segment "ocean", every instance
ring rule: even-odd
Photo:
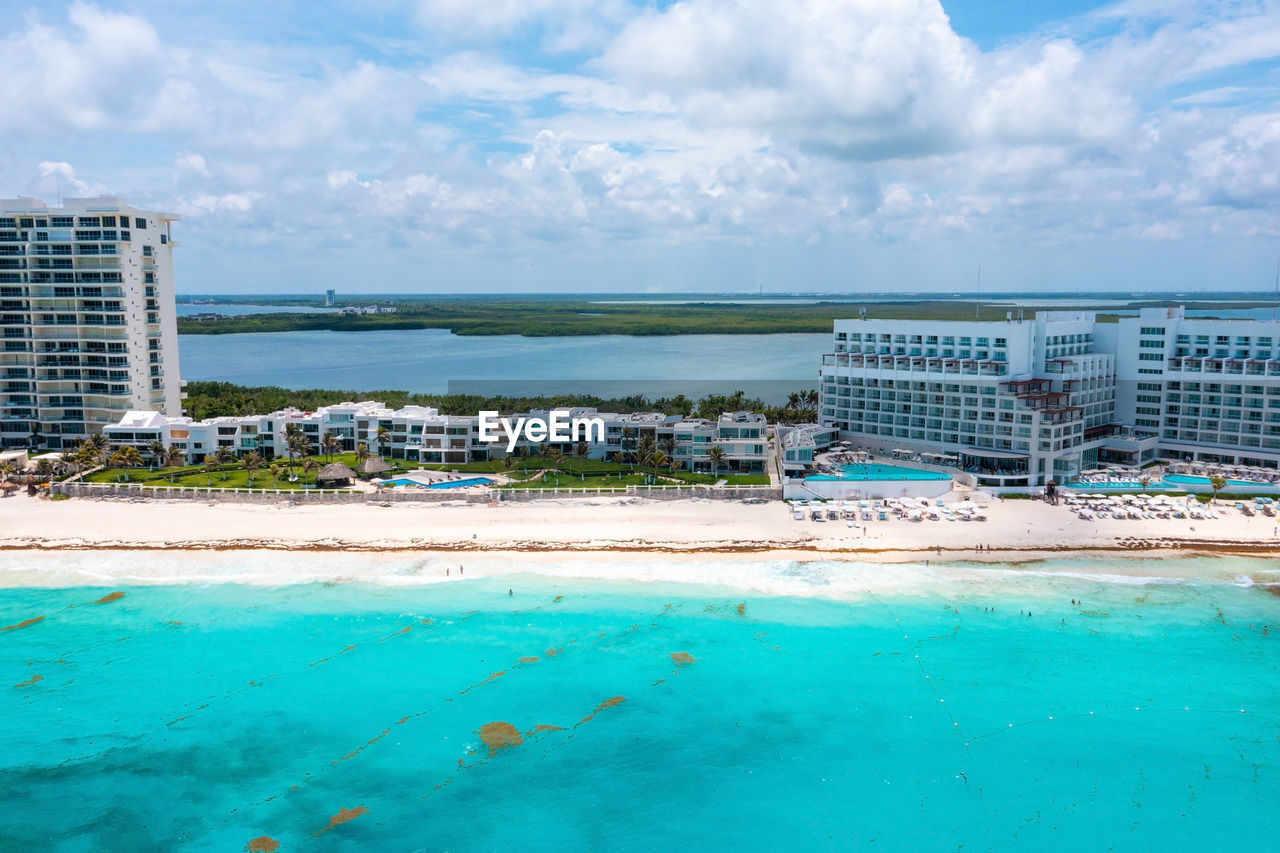
[[[621,568],[605,556],[528,563],[528,571],[458,578],[456,564],[401,555],[239,553],[78,553],[0,556],[0,584],[0,608],[4,749],[0,751],[0,850],[425,850],[1033,850],[1274,849],[1280,820],[1280,607],[1274,562],[1162,560],[1160,578],[1128,578],[1117,560],[1061,560],[1029,568],[650,559]]]

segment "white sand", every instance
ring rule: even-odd
[[[1061,552],[1170,549],[1224,553],[1280,553],[1277,520],[1262,516],[1246,517],[1224,506],[1217,520],[1079,520],[1065,507],[1023,500],[990,503],[987,522],[876,520],[849,527],[843,522],[795,521],[782,503],[749,504],[706,500],[654,501],[617,498],[444,506],[427,504],[291,506],[162,501],[69,500],[54,502],[20,496],[0,499],[0,549],[255,549],[446,552],[626,552],[755,555],[765,558],[844,556],[865,560],[917,560],[940,547],[945,558],[1027,559]],[[980,544],[993,549],[990,554],[975,551]]]

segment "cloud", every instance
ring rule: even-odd
[[[1275,111],[1280,55],[1280,14],[1272,4],[1207,0],[1131,0],[1015,37],[985,51],[956,31],[939,0],[690,0],[661,4],[584,0],[474,3],[457,0],[377,0],[355,26],[322,1],[305,36],[279,42],[287,28],[248,24],[215,7],[175,10],[152,0],[135,0],[127,12],[77,1],[0,22],[0,130],[7,135],[0,184],[47,196],[117,191],[136,203],[182,212],[198,244],[215,246],[271,239],[284,257],[328,257],[334,246],[490,253],[612,254],[621,244],[711,252],[713,246],[774,246],[793,253],[919,246],[960,239],[1017,252],[1029,244],[1090,246],[1121,238],[1166,244],[1280,233],[1280,118]]]

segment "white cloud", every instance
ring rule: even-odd
[[[206,37],[197,11],[174,13],[139,0],[128,14],[79,2],[0,24],[0,125],[9,146],[0,165],[0,184],[51,197],[112,191],[183,213],[203,243],[266,234],[311,256],[321,247],[402,243],[520,252],[548,247],[606,254],[620,241],[666,246],[775,244],[794,247],[907,246],[955,237],[1007,246],[1128,239],[1182,243],[1201,236],[1280,233],[1280,116],[1274,113],[1275,72],[1256,69],[1280,58],[1280,13],[1269,3],[1133,0],[984,51],[954,31],[939,0],[687,0],[659,7],[608,0],[462,2],[458,0],[374,0],[396,31],[391,35],[309,32],[310,42],[282,45],[262,41],[278,31],[225,25]]]

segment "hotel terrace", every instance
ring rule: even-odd
[[[239,456],[254,450],[267,459],[287,457],[286,428],[294,423],[310,441],[314,452],[320,452],[323,435],[335,435],[344,451],[354,451],[358,443],[366,443],[371,452],[426,464],[453,464],[500,459],[507,455],[506,440],[490,443],[479,440],[478,416],[445,415],[430,407],[409,406],[395,411],[378,402],[364,401],[323,407],[312,413],[289,409],[265,415],[214,418],[200,421],[148,411],[133,411],[102,431],[113,446],[133,446],[145,455],[152,440],[184,450],[190,464],[225,447]],[[716,420],[686,418],[658,413],[609,414],[583,407],[561,410],[571,418],[601,418],[605,425],[604,441],[587,442],[587,458],[603,459],[633,451],[646,435],[686,470],[707,471],[712,469],[711,449],[718,446],[724,453],[718,469],[725,472],[763,473],[768,453],[765,416],[748,412],[725,413]],[[550,443],[568,456],[576,455],[576,443]],[[536,453],[542,445],[521,440],[518,446]],[[549,410],[529,412],[525,417],[548,418]],[[376,437],[380,429],[389,437],[381,444]]]
[[[834,324],[833,351],[822,357],[820,422],[860,448],[885,453],[896,450],[951,456],[983,486],[1017,488],[1065,481],[1100,463],[1139,465],[1161,458],[1277,468],[1280,464],[1280,323],[1248,320],[1191,319],[1178,307],[1141,309],[1139,316],[1103,324],[1093,312],[1040,312],[1031,320],[971,321],[840,320]]]

